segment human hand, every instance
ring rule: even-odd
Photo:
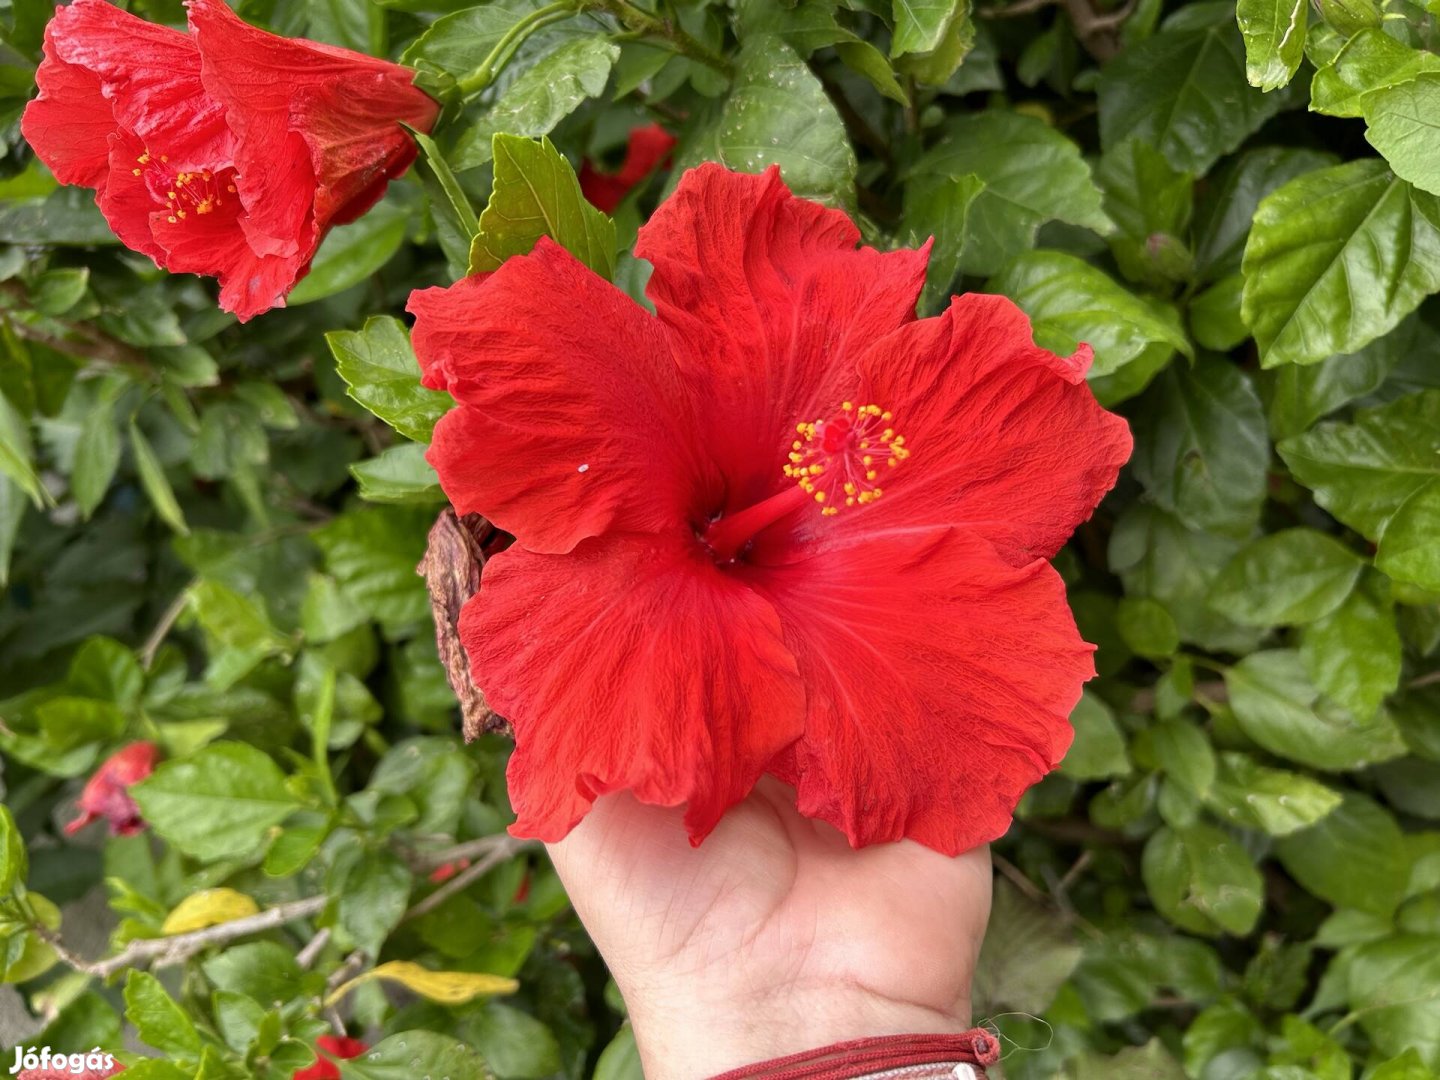
[[[564,841],[550,846],[551,856],[577,910],[615,977],[627,1005],[648,1080],[686,1080],[847,1039],[883,1034],[960,1032],[969,1028],[970,986],[990,908],[991,878],[988,847],[951,858],[908,840],[853,850],[833,827],[798,815],[790,789],[766,777],[743,803],[731,810],[699,848],[691,848],[681,823],[683,810],[643,806],[626,793],[604,797]]]

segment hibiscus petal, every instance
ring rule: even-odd
[[[168,265],[164,249],[154,238],[151,226],[151,219],[156,209],[156,200],[144,176],[134,176],[137,157],[145,151],[139,137],[128,131],[117,131],[110,136],[109,166],[96,200],[99,208],[117,237],[128,247],[149,257],[162,267]]]
[[[165,251],[164,264],[171,272],[200,274],[217,277],[220,284],[219,302],[223,309],[234,313],[241,322],[284,304],[284,296],[308,267],[308,262],[295,256],[285,257],[257,253],[250,245],[238,219],[240,209],[238,200],[229,200],[213,212],[202,215],[192,212],[183,220],[171,221],[164,211],[151,215],[151,228],[156,241]]]
[[[206,94],[200,79],[200,57],[193,40],[185,33],[146,21],[103,0],[78,0],[57,9],[46,33],[57,59],[94,73],[121,129],[132,130],[153,153],[169,155],[175,167],[197,166],[216,167],[227,157],[229,140],[221,106]]]
[[[744,584],[721,573],[691,537],[612,534],[586,541],[567,556],[533,554],[513,547],[486,563],[479,593],[463,608],[460,635],[487,701],[514,725],[517,745],[508,770],[511,797],[518,819],[511,832],[548,841],[560,840],[604,793],[629,789],[640,802],[664,806],[687,804],[686,826],[695,844],[713,828],[724,812],[748,793],[769,761],[800,734],[804,697],[794,658],[782,640],[780,621],[770,603]]]
[[[635,303],[547,238],[530,255],[510,260],[492,275],[412,293],[408,309],[417,316],[413,338],[425,385],[451,392],[461,404],[438,423],[428,456],[458,513],[479,512],[534,551],[564,552],[585,538],[610,530],[647,532],[671,529],[701,514],[719,486],[696,443],[691,407],[657,322]]]
[[[439,104],[415,86],[411,69],[346,50],[271,34],[245,23],[221,0],[188,0],[189,19],[203,58],[203,76],[207,89],[226,106],[228,123],[238,139],[236,162],[242,178],[241,192],[254,228],[280,242],[294,242],[303,233],[296,208],[313,209],[313,234],[293,249],[274,253],[310,255],[328,226],[354,219],[378,199],[387,180],[399,175],[415,159],[415,145],[400,123],[428,132],[438,115]],[[288,132],[299,132],[308,151],[308,176],[294,169]]]
[[[817,408],[838,405],[839,387],[853,385],[855,357],[872,343],[914,318],[915,302],[923,285],[928,249],[882,253],[856,247],[860,233],[844,213],[792,196],[774,167],[761,176],[733,173],[711,163],[685,173],[673,194],[641,230],[634,252],[655,266],[647,291],[669,332],[676,357],[694,378],[707,380],[707,417],[715,452],[732,478],[730,508],[747,505],[775,490],[796,421],[818,419]]]
[[[954,855],[1004,834],[1021,793],[1059,763],[1073,736],[1067,718],[1093,670],[1091,647],[1079,639],[1059,575],[1042,560],[1017,569],[1003,561],[983,538],[960,529],[922,528],[876,534],[835,545],[788,566],[755,571],[754,580],[778,608],[809,693],[805,735],[770,771],[796,786],[800,812],[832,822],[857,846],[907,837]]]
[[[814,530],[817,536],[830,528],[858,536],[879,529],[957,524],[983,534],[1014,566],[1053,556],[1111,488],[1133,445],[1126,421],[1100,407],[1083,379],[1091,355],[1086,347],[1067,360],[1033,345],[1028,318],[1008,298],[971,293],[957,298],[943,315],[911,324],[881,342],[859,359],[861,394],[894,414],[893,427],[904,436],[911,456],[881,479],[885,496],[868,506],[845,512]]]
[[[24,137],[61,183],[97,188],[103,183],[109,168],[109,137],[115,128],[113,113],[102,93],[100,79],[88,70],[65,62],[55,55],[53,37],[56,25],[53,21],[46,31],[43,60],[35,76],[41,93],[25,109],[21,124]]]

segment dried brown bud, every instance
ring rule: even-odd
[[[485,557],[483,546],[494,531],[479,515],[468,515],[462,520],[448,507],[439,516],[429,533],[426,553],[416,571],[425,578],[433,612],[439,656],[461,707],[463,732],[467,742],[487,733],[512,734],[510,725],[490,709],[471,676],[469,662],[459,639],[458,622],[462,606],[478,591]]]

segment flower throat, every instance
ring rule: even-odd
[[[716,519],[702,537],[721,562],[731,561],[758,533],[811,501],[819,505],[822,517],[838,516],[842,509],[865,506],[884,495],[878,482],[882,471],[895,468],[910,455],[904,439],[890,425],[892,414],[876,405],[844,402],[836,415],[798,424],[783,471],[796,485],[740,511]]]

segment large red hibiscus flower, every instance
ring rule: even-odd
[[[190,34],[149,23],[102,0],[77,0],[58,10],[47,28],[43,61],[36,75],[41,94],[25,109],[22,133],[61,182],[96,188],[98,205],[122,242],[169,270],[216,276],[221,283],[220,304],[243,320],[276,306],[304,273],[328,229],[363,215],[416,157],[416,146],[399,122],[429,131],[440,106],[412,84],[413,71],[343,49],[275,36],[241,22],[221,0],[188,0]]]
[[[428,386],[449,390],[459,404],[438,424],[429,456],[459,513],[480,512],[517,539],[489,562],[459,625],[479,686],[517,735],[509,774],[519,836],[562,838],[601,794],[626,788],[644,803],[687,806],[686,825],[697,844],[767,770],[795,787],[800,812],[834,823],[856,845],[908,837],[953,854],[1003,834],[1019,795],[1060,761],[1072,737],[1067,717],[1094,665],[1068,610],[1062,581],[1047,562],[1108,490],[1132,446],[1125,422],[1099,408],[1084,381],[1089,348],[1066,360],[1034,346],[1026,316],[1000,296],[965,295],[936,319],[913,318],[928,252],[857,249],[858,231],[844,214],[792,196],[775,171],[751,177],[708,165],[688,173],[642,231],[636,253],[652,262],[653,316],[548,240],[486,277],[414,293],[415,344]]]

